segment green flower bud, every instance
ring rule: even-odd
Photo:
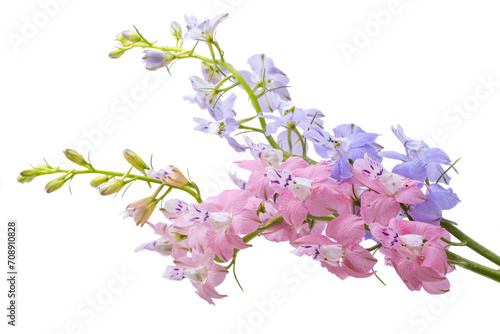
[[[67,180],[64,175],[61,177],[57,178],[47,183],[46,187],[45,188],[46,192],[49,193],[53,192],[59,189],[64,185]]]
[[[121,34],[125,40],[126,40],[133,43],[141,41],[142,39],[139,34],[135,31],[129,30],[125,30],[127,31],[123,31]]]
[[[39,164],[38,166],[37,164],[36,170],[43,172],[49,171],[53,170],[53,168],[45,164]]]
[[[44,174],[43,172],[37,169],[29,169],[22,171],[20,174],[20,176],[25,177],[29,177],[33,178]]]
[[[109,57],[113,59],[116,59],[122,56],[126,50],[119,48],[114,50],[109,53]]]
[[[101,184],[97,187],[97,191],[102,195],[110,195],[119,192],[126,183],[125,181],[121,180],[111,180]]]
[[[112,176],[104,175],[100,175],[91,180],[90,185],[95,188],[96,188],[102,184],[108,181],[112,178]]]
[[[148,170],[150,169],[146,164],[141,157],[134,152],[126,148],[123,152],[124,157],[131,165],[142,173],[145,174],[144,170]]]
[[[71,149],[65,149],[67,150],[63,151],[68,160],[69,160],[76,164],[87,168],[90,167],[90,164],[84,159],[82,155]]]
[[[128,43],[127,41],[122,34],[123,33],[118,33],[116,36],[116,40],[121,43],[123,44],[127,44]]]
[[[181,40],[182,38],[182,28],[178,22],[172,21],[170,25],[170,29],[171,33],[176,40]]]
[[[20,174],[17,178],[18,182],[23,183],[21,184],[26,183],[31,181],[35,178],[33,177],[29,177],[23,176]]]

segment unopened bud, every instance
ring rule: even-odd
[[[129,30],[125,30],[127,31],[123,31],[121,34],[125,40],[126,40],[133,43],[141,41],[142,39],[139,34],[135,31]]]
[[[36,170],[43,172],[48,171],[50,171],[54,169],[46,164],[40,164],[36,166]]]
[[[116,59],[122,56],[126,50],[124,49],[115,49],[109,53],[109,57],[113,59]]]
[[[143,60],[146,64],[146,69],[153,71],[168,65],[175,59],[175,55],[171,53],[166,51],[156,50],[145,50]]]
[[[82,155],[81,155],[77,152],[71,149],[67,149],[64,151],[63,152],[67,158],[69,160],[78,165],[88,168],[90,165],[83,157]]]
[[[61,177],[57,178],[47,183],[47,184],[45,187],[46,192],[49,193],[53,192],[59,189],[64,185],[67,180],[64,175]]]
[[[22,171],[20,174],[20,176],[25,177],[31,177],[33,178],[44,174],[43,172],[37,169],[29,169]]]
[[[123,44],[128,42],[127,41],[122,34],[123,33],[118,33],[116,36],[116,40],[121,43]]]
[[[142,199],[128,205],[126,209],[128,216],[133,217],[133,218],[137,225],[143,226],[149,218],[153,212],[158,202],[152,197],[148,197],[143,199]]]
[[[170,29],[171,33],[176,40],[181,40],[182,38],[182,28],[178,22],[172,21],[170,25]]]
[[[124,157],[131,165],[142,173],[145,174],[144,170],[148,170],[150,169],[146,164],[141,157],[134,152],[126,148],[123,152]]]
[[[102,195],[110,195],[119,192],[126,183],[125,181],[121,180],[111,180],[104,183],[103,183],[97,187],[97,191]]]
[[[165,170],[157,170],[159,171],[152,170],[148,172],[148,176],[156,179],[161,181],[166,184],[176,187],[182,187],[190,183],[187,179],[177,167],[171,165]]]
[[[32,181],[34,179],[34,175],[33,177],[22,176],[20,173],[17,178],[18,182],[22,183],[26,183]]]
[[[102,184],[108,181],[112,178],[112,176],[104,175],[100,175],[91,180],[90,185],[95,188],[96,188]]]

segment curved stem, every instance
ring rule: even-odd
[[[319,217],[308,214],[308,218],[318,221],[330,221],[334,219],[338,216],[337,214],[333,214],[328,216]]]
[[[67,173],[71,173],[73,176],[79,174],[99,174],[120,177],[148,182],[149,183],[154,183],[162,185],[164,184],[162,181],[152,178],[140,175],[131,174],[127,173],[123,173],[101,170],[94,169],[90,170],[76,171],[78,170],[70,170],[72,171],[66,170],[56,169],[53,171],[49,171],[45,174]],[[192,189],[185,187],[179,187],[168,185],[169,187],[181,190],[191,195],[198,203],[202,202],[200,195]]]
[[[495,270],[464,258],[446,249],[446,253],[448,258],[448,263],[452,264],[457,265],[463,268],[491,279],[495,281],[500,282],[500,270]]]
[[[451,234],[454,236],[468,247],[485,258],[496,264],[500,266],[500,256],[491,251],[477,242],[457,228],[452,222],[442,218],[440,225],[444,228]]]

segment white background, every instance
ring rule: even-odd
[[[144,185],[134,185],[123,197],[103,198],[87,185],[91,178],[83,176],[73,180],[71,197],[67,187],[48,195],[43,189],[50,176],[21,186],[15,179],[20,171],[45,160],[52,164],[65,166],[62,151],[67,148],[81,149],[90,145],[92,162],[99,168],[124,171],[128,168],[120,153],[128,147],[148,160],[152,152],[157,169],[172,163],[189,172],[207,194],[230,186],[223,174],[231,161],[241,159],[220,139],[193,132],[192,116],[206,117],[205,113],[181,98],[191,92],[188,76],[199,73],[199,64],[193,60],[176,63],[171,76],[162,75],[157,86],[141,62],[141,52],[135,50],[115,61],[108,58],[116,33],[136,25],[150,39],[170,43],[169,24],[173,19],[184,25],[184,13],[210,18],[219,12],[215,5],[225,4],[232,14],[220,25],[217,36],[229,61],[239,69],[247,69],[246,58],[265,51],[291,79],[291,94],[296,106],[319,109],[327,115],[327,127],[353,121],[367,131],[383,134],[379,142],[389,149],[402,151],[402,146],[392,136],[390,125],[401,124],[410,137],[430,140],[434,133],[442,133],[433,139],[454,160],[462,156],[451,184],[463,202],[445,216],[459,222],[462,229],[499,254],[498,237],[500,227],[495,208],[498,202],[498,115],[500,87],[490,87],[492,92],[464,115],[446,112],[456,104],[474,101],[475,90],[485,93],[480,77],[500,81],[500,59],[498,7],[495,1],[400,1],[398,11],[383,28],[376,22],[372,13],[390,8],[390,1],[266,1],[262,0],[176,1],[36,1],[2,2],[1,123],[0,219],[3,227],[10,218],[19,222],[18,328],[8,328],[10,333],[127,333],[131,332],[236,333],[320,333],[345,331],[401,334],[482,331],[498,327],[499,284],[460,269],[449,275],[453,290],[443,297],[408,291],[395,273],[380,262],[376,267],[387,288],[374,278],[342,280],[288,253],[290,246],[257,240],[253,248],[240,252],[237,270],[245,292],[241,292],[230,274],[219,290],[230,297],[216,301],[216,308],[197,297],[189,282],[171,282],[160,277],[169,261],[153,253],[133,253],[136,245],[156,238],[150,230],[136,228],[131,220],[122,220],[119,214],[126,205],[151,193]],[[347,43],[355,47],[360,30],[368,29],[372,36],[348,60],[340,48]],[[6,327],[6,281],[0,284],[2,327]],[[131,94],[136,94],[127,113],[117,110]],[[2,226],[2,269],[5,273],[5,230]],[[92,311],[89,301],[97,298],[99,311]],[[125,276],[125,281],[115,281],[117,272]],[[471,252],[457,251],[482,262]],[[281,303],[269,304],[277,294]],[[241,110],[250,108],[241,100]]]

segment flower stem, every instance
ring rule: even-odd
[[[123,177],[123,179],[127,178],[131,180],[139,180],[151,183],[163,184],[163,182],[149,177],[127,173],[113,172],[112,171],[98,170],[97,169],[77,171],[78,170],[67,170],[55,169],[52,171],[47,171],[46,174],[65,173],[72,174],[72,177],[78,174],[99,174],[119,177]],[[186,187],[181,187],[169,186],[169,187],[181,190],[191,195],[199,204],[203,201],[200,196],[197,192],[190,188]]]
[[[500,270],[495,270],[472,261],[464,258],[446,249],[446,253],[448,258],[448,263],[452,264],[457,265],[463,268],[491,279],[495,281],[500,282]]]
[[[454,236],[468,247],[476,252],[485,258],[496,264],[500,266],[500,256],[499,256],[485,247],[480,244],[464,233],[454,225],[450,220],[442,219],[440,225],[444,228],[451,234]]]

